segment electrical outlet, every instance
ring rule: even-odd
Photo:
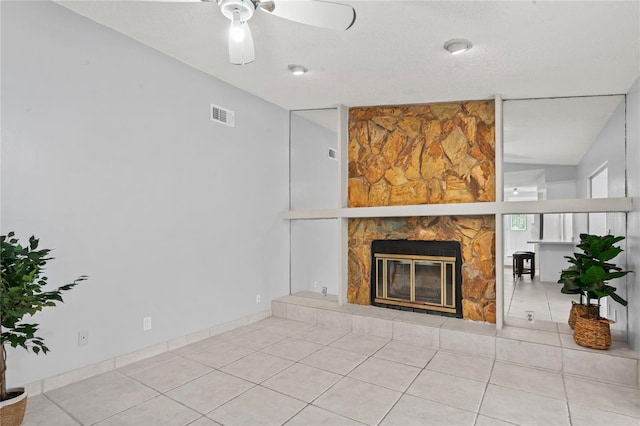
[[[143,318],[143,331],[147,331],[152,329],[152,317],[150,316]]]
[[[526,311],[526,318],[527,322],[528,322],[532,324],[535,322],[535,315],[534,311]]]
[[[256,294],[256,304],[259,304],[261,301],[261,296],[260,294]]]
[[[88,345],[89,341],[88,340],[88,330],[83,330],[78,333],[78,346],[84,346]]]

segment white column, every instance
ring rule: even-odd
[[[338,106],[338,143],[340,167],[340,189],[339,194],[340,198],[338,206],[342,209],[348,208],[348,137],[348,108],[342,105]],[[341,305],[347,302],[348,278],[348,219],[340,213],[338,215],[338,222],[340,249],[338,255],[339,264],[338,303]]]
[[[504,243],[503,228],[503,215],[498,212],[495,216],[495,235],[496,241],[495,245],[496,283],[496,329],[502,329],[504,325],[504,260],[503,247]],[[503,107],[501,95],[496,95],[495,100],[495,162],[496,202],[501,203],[504,197],[503,185]]]

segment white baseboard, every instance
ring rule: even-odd
[[[183,336],[132,352],[50,377],[30,383],[24,386],[30,397],[46,392],[120,368],[125,366],[196,342],[242,326],[248,325],[267,318],[271,316],[271,308],[254,314],[208,328]]]

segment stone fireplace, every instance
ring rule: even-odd
[[[348,207],[366,207],[486,202],[495,201],[495,122],[493,100],[451,103],[352,108],[349,112],[349,136]],[[429,304],[432,310],[478,321],[495,322],[495,218],[492,214],[471,216],[368,217],[348,219],[348,281],[347,298],[350,303],[369,305],[383,299],[395,308],[420,309],[416,304]],[[452,291],[442,290],[437,295],[432,288],[417,290],[415,286],[416,275],[427,282],[439,274],[434,271],[446,269],[448,260],[414,257],[381,258],[383,273],[402,272],[409,277],[409,283],[398,284],[388,275],[380,294],[377,287],[376,259],[372,253],[373,240],[399,240],[429,242],[453,242],[460,247],[459,273],[452,274],[462,282]],[[447,298],[455,295],[456,301]],[[451,305],[457,306],[454,314]],[[439,296],[441,303],[434,303]]]
[[[460,244],[456,242],[440,241],[378,240],[373,240],[371,248],[371,304],[395,309],[434,313],[451,316],[462,317],[461,296],[461,255]]]

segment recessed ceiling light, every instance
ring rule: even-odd
[[[464,52],[470,49],[473,45],[471,42],[465,39],[453,39],[444,43],[444,47],[450,54],[456,55]]]
[[[304,74],[309,71],[304,67],[300,65],[289,65],[288,68],[292,73],[294,75],[299,76]]]

